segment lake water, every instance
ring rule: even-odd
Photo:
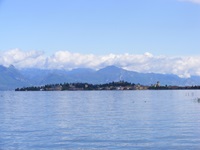
[[[146,91],[77,91],[45,92],[0,92],[0,150],[34,150],[38,149],[59,150],[71,149],[74,150],[93,150],[98,149],[102,150],[111,149],[115,150],[132,149],[144,150],[148,149],[157,150],[155,149],[164,150],[172,149],[179,150],[200,150],[200,104],[197,99],[200,95],[200,91],[186,90],[176,91],[152,91],[148,90]]]

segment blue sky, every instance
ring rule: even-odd
[[[0,50],[5,51],[16,48],[26,51],[35,50],[44,52],[49,55],[51,55],[58,51],[68,51],[74,53],[102,55],[113,53],[116,54],[122,54],[126,53],[133,54],[141,54],[148,52],[157,55],[182,56],[195,55],[199,55],[200,45],[200,5],[199,1],[195,2],[176,0],[0,0]]]
[[[78,68],[86,68],[99,69],[110,65],[114,65],[129,70],[140,72],[150,72],[166,74],[175,74],[183,78],[187,78],[193,75],[200,75],[200,0],[0,0],[0,65],[8,66],[12,64],[17,68],[63,69],[68,70]]]

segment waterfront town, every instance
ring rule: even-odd
[[[19,88],[15,89],[15,91],[75,91],[92,90],[174,90],[193,89],[200,89],[200,86],[170,86],[164,85],[166,86],[161,86],[159,80],[157,83],[150,86],[148,86],[137,84],[131,83],[124,81],[120,81],[116,82],[112,82],[103,84],[98,84],[80,83],[72,83],[56,84],[52,84],[41,86],[35,86]]]

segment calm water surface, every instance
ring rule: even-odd
[[[33,150],[37,149],[60,150],[70,149],[75,150],[112,149],[116,150],[131,149],[150,149],[154,150],[157,149],[166,150],[170,149],[183,150],[200,150],[200,103],[198,103],[197,97],[200,97],[200,91],[191,91],[183,90],[181,91],[73,91],[51,92],[0,92],[0,150]]]

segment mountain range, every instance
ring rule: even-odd
[[[69,83],[80,82],[96,84],[106,83],[114,81],[118,81],[122,80],[133,83],[137,84],[148,85],[154,84],[158,81],[160,81],[161,85],[177,85],[181,86],[194,85],[200,85],[200,76],[192,76],[189,78],[181,78],[176,75],[170,74],[147,73],[141,73],[133,71],[129,71],[115,66],[109,66],[96,71],[91,69],[85,68],[78,68],[70,71],[62,70],[58,70],[38,69],[34,68],[28,69],[17,69],[12,65],[8,67],[2,66],[0,64],[0,90],[13,90],[16,88],[31,86],[37,86],[49,84],[64,83]]]

